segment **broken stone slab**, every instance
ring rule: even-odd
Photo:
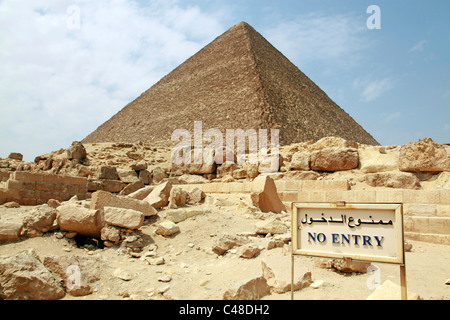
[[[280,255],[267,256],[262,261],[263,277],[266,279],[271,291],[275,293],[283,293],[291,290],[291,256]],[[298,263],[294,265],[294,291],[300,290],[308,286],[312,283],[311,274],[304,265]]]
[[[270,212],[277,213],[286,212],[286,208],[280,199],[277,193],[277,189],[273,179],[269,176],[264,175],[260,175],[253,181],[251,191],[251,198],[253,205],[259,208],[263,212]]]
[[[181,222],[187,219],[187,216],[186,209],[182,208],[178,209],[172,209],[164,210],[164,211],[160,213],[160,217],[165,219],[166,220],[173,221],[171,222],[177,223]]]
[[[170,194],[172,187],[172,183],[168,181],[167,181],[155,187],[151,193],[143,200],[146,201],[154,208],[157,209],[163,208],[162,207],[166,206],[169,201]]]
[[[401,287],[389,280],[387,280],[379,287],[370,295],[365,300],[401,300]],[[407,291],[407,300],[422,300],[422,298],[416,293],[411,292]]]
[[[223,300],[258,300],[265,296],[270,294],[270,288],[267,283],[266,279],[261,276],[249,280],[245,282],[241,285],[235,288],[228,289],[223,296]]]
[[[62,231],[74,231],[81,235],[89,237],[100,237],[102,227],[103,229],[104,223],[103,213],[101,210],[84,208],[86,207],[72,202],[68,202],[55,209],[58,211],[57,220],[59,226]]]
[[[128,209],[113,207],[104,207],[104,220],[107,225],[115,226],[130,229],[139,229],[143,224],[145,218],[143,213],[132,209]]]
[[[339,271],[346,273],[351,273],[355,272],[362,273],[367,273],[368,268],[371,264],[370,262],[353,260],[349,258],[339,259],[320,258],[316,257],[318,258],[314,258],[315,265],[320,268],[327,269],[331,269],[333,268]]]
[[[124,188],[120,191],[119,195],[124,196],[131,194],[145,187],[145,185],[143,181],[139,180],[137,181],[129,184]]]
[[[102,209],[106,206],[113,207],[128,209],[139,211],[143,213],[145,217],[153,216],[157,214],[157,212],[147,201],[134,199],[127,196],[118,196],[108,192],[102,191],[98,191],[93,193],[91,199],[90,208],[98,210]]]
[[[27,250],[12,256],[0,256],[0,299],[17,300],[55,300],[64,297],[65,293],[58,280],[44,265],[33,250]]]
[[[139,200],[143,200],[152,192],[155,187],[156,186],[146,186],[129,194],[127,196],[131,198]]]

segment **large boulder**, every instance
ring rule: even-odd
[[[3,242],[7,242],[18,241],[23,228],[23,221],[18,219],[11,220],[1,219],[0,222],[0,243]]]
[[[429,138],[419,140],[418,142],[407,143],[401,147],[399,157],[399,170],[404,171],[411,171],[416,172],[420,171],[425,172],[435,172],[450,171],[450,147],[448,146],[438,144]]]
[[[357,168],[359,163],[359,158],[357,149],[351,148],[333,147],[311,152],[311,169],[317,171],[336,171],[349,170]]]
[[[236,287],[228,289],[224,294],[223,300],[258,300],[265,296],[270,294],[270,288],[267,283],[266,279],[261,276],[246,281],[242,284]]]
[[[260,175],[253,181],[252,186],[251,193],[251,197],[253,205],[259,208],[263,212],[267,212],[280,213],[287,210],[286,208],[280,199],[277,193],[277,189],[273,179],[269,176],[264,175]]]
[[[380,172],[393,171],[398,170],[399,147],[394,146],[389,148],[376,146],[372,146],[364,148],[358,148],[360,170],[365,173],[375,173]]]
[[[42,263],[33,250],[21,252],[13,256],[0,256],[0,299],[17,300],[55,300],[64,297],[65,293],[58,280]]]
[[[57,208],[58,212],[57,219],[58,224],[61,230],[66,231],[74,231],[81,235],[89,237],[100,237],[102,227],[103,229],[104,223],[103,213],[101,210],[84,208],[84,206],[69,202],[62,205]]]
[[[71,147],[66,150],[68,160],[74,160],[78,163],[82,162],[82,161],[86,160],[87,156],[87,153],[85,148],[81,142],[76,141],[72,143]]]

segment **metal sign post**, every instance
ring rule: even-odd
[[[338,202],[336,203],[292,203],[291,278],[291,299],[294,299],[294,256],[299,255],[334,258],[343,258],[364,261],[400,264],[401,295],[402,299],[407,300],[406,271],[404,251],[403,212],[403,204],[365,204]]]

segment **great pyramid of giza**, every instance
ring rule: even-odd
[[[332,136],[371,145],[378,145],[377,141],[336,104],[316,85],[280,52],[248,24],[242,21],[228,30],[179,66],[125,107],[82,141],[86,143],[119,142],[170,143],[172,134],[175,129],[186,129],[193,133],[194,121],[202,121],[204,131],[211,128],[220,129],[224,134],[226,129],[280,129],[280,146]]]

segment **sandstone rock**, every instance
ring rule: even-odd
[[[164,236],[170,236],[179,232],[180,232],[180,229],[178,225],[171,221],[163,221],[157,225],[156,234],[158,234]]]
[[[91,209],[102,209],[106,206],[113,207],[128,209],[139,211],[143,213],[145,217],[153,216],[157,214],[157,212],[147,201],[134,199],[127,196],[117,196],[108,192],[102,191],[98,191],[92,194],[90,206]]]
[[[57,219],[59,227],[63,231],[73,231],[78,233],[78,234],[90,237],[100,237],[101,231],[104,225],[103,215],[101,210],[93,209],[88,209],[81,205],[74,203],[65,203],[57,208],[58,212]]]
[[[139,180],[143,182],[146,185],[150,184],[152,180],[152,174],[147,170],[140,170],[138,176]]]
[[[23,160],[23,155],[20,153],[13,152],[9,154],[8,158],[11,159],[21,161]]]
[[[215,240],[215,242],[212,248],[213,252],[219,255],[222,255],[227,251],[233,248],[233,247],[242,245],[247,243],[248,239],[245,237],[238,236],[234,234],[223,234]]]
[[[368,296],[366,300],[401,300],[401,287],[389,280],[387,280],[379,287],[369,296]],[[407,300],[422,300],[420,296],[417,293],[407,292]]]
[[[201,189],[197,188],[196,188],[189,192],[188,199],[188,203],[191,204],[196,204],[202,202],[206,195]]]
[[[262,250],[262,249],[257,246],[253,244],[246,244],[248,245],[244,245],[239,248],[238,253],[239,257],[250,259],[258,255]]]
[[[349,273],[357,272],[362,273],[366,273],[369,266],[370,266],[370,262],[363,261],[359,261],[343,258],[345,259],[334,259],[332,263],[334,268],[342,272]]]
[[[233,171],[233,176],[232,174],[233,179],[246,179],[247,177],[247,171],[244,169],[237,169]]]
[[[67,293],[73,296],[84,296],[93,293],[95,283],[100,280],[100,275],[104,273],[107,266],[103,260],[97,257],[89,256],[67,255],[61,256],[48,256],[43,259],[43,264],[55,275],[61,279]]]
[[[4,242],[17,241],[19,240],[19,237],[23,228],[23,222],[20,220],[12,220],[10,221],[3,219],[1,220],[0,221],[0,242]]]
[[[282,255],[275,255],[264,258],[262,261],[263,276],[266,280],[271,292],[279,293],[283,293],[291,290],[291,257]],[[312,283],[311,272],[307,271],[304,265],[294,263],[294,291],[300,290],[308,286]]]
[[[168,209],[170,210],[165,210],[161,215],[161,217],[167,220],[171,221],[175,223],[178,223],[187,219],[187,214],[185,209]]]
[[[358,149],[360,170],[364,173],[375,173],[398,170],[399,148],[394,148],[387,151],[385,147],[371,146],[372,147],[362,148]]]
[[[119,177],[119,178],[122,182],[130,184],[130,183],[134,183],[139,181],[138,174],[133,170],[121,169],[117,169],[117,173]]]
[[[450,147],[448,146],[438,144],[429,138],[419,140],[418,142],[407,143],[401,147],[399,157],[399,171],[411,171],[415,172],[419,171],[426,172],[433,172],[450,171]]]
[[[149,167],[148,166],[146,162],[141,162],[143,163],[137,163],[133,164],[130,166],[132,170],[138,171],[145,170]]]
[[[20,208],[20,204],[16,202],[12,201],[13,202],[8,202],[4,204],[4,207],[9,209],[16,208]]]
[[[60,201],[54,199],[50,199],[49,201],[48,199],[47,205],[53,208],[56,208],[60,206],[61,205]]]
[[[147,186],[127,195],[128,197],[139,200],[143,200],[152,192],[155,187],[156,186]]]
[[[155,187],[153,190],[145,199],[150,205],[156,209],[159,209],[165,206],[169,201],[170,193],[172,188],[172,184],[168,181],[166,182],[161,184]]]
[[[254,180],[252,184],[251,195],[252,202],[254,206],[258,207],[262,212],[269,212],[280,213],[286,210],[277,193],[277,189],[273,179],[268,176],[261,175]]]
[[[294,153],[291,160],[290,169],[293,170],[297,170],[308,171],[310,170],[310,166],[311,158],[309,153],[303,152],[298,152]]]
[[[119,176],[116,167],[112,166],[102,166],[99,168],[98,177],[99,179],[118,180],[119,180]]]
[[[258,164],[254,164],[247,162],[243,164],[243,168],[246,172],[247,174],[247,178],[252,180],[252,179],[256,178],[259,174],[258,168],[259,168]]]
[[[258,222],[256,225],[256,233],[259,234],[283,234],[287,232],[287,228],[285,224],[279,220],[275,219],[270,219],[270,220]]]
[[[37,236],[41,235],[51,229],[55,220],[57,216],[58,211],[55,209],[45,204],[35,208],[30,211],[24,219],[24,232],[28,237]]]
[[[359,144],[353,141],[348,141],[342,138],[338,137],[324,137],[319,140],[310,146],[309,147],[310,150],[320,150],[328,148],[336,147],[343,148],[352,148],[357,149]]]
[[[158,167],[157,167],[152,170],[153,183],[157,183],[161,182],[164,178],[167,178],[167,174],[166,173],[162,168]]]
[[[55,300],[64,297],[65,293],[58,280],[54,276],[41,262],[33,251],[29,250],[17,254],[13,256],[0,256],[0,298],[11,300]]]
[[[120,191],[119,195],[124,196],[131,194],[145,187],[145,185],[143,181],[140,180],[136,181],[136,182],[128,184],[125,188]]]
[[[142,212],[130,209],[119,208],[113,207],[108,207],[104,206],[104,219],[105,223],[112,226],[116,226],[129,229],[139,229],[142,225],[144,221],[144,215]]]
[[[87,156],[87,153],[85,148],[82,144],[81,142],[76,141],[72,143],[71,147],[67,149],[67,158],[70,160],[76,160],[77,164],[85,160]]]
[[[113,243],[114,244],[118,244],[120,240],[120,231],[118,228],[110,226],[106,226],[101,229],[101,240],[105,241],[109,241]]]
[[[169,201],[169,207],[171,208],[175,208],[175,209],[179,206],[184,206],[186,203],[188,197],[188,193],[185,191],[178,187],[173,187],[170,192]]]
[[[317,151],[312,152],[311,157],[311,169],[317,171],[334,171],[349,170],[357,168],[359,163],[359,158],[357,150],[352,148],[346,148],[334,147],[332,148],[328,148]]]
[[[402,172],[394,171],[392,172],[386,172],[374,173],[366,174],[365,178],[365,182],[369,185],[373,187],[387,187],[394,188],[411,189],[415,189],[420,188],[420,181],[416,175],[406,172]]]
[[[265,296],[270,294],[270,289],[265,278],[263,277],[258,277],[247,281],[238,287],[236,288],[229,289],[225,292],[223,296],[223,300],[258,300]]]

